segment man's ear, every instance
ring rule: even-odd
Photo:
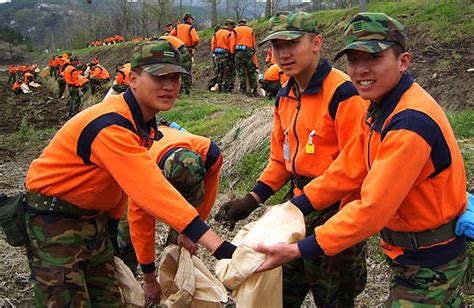
[[[406,52],[401,53],[398,58],[400,71],[402,74],[406,72],[408,70],[411,60],[411,56],[409,52],[405,51]]]
[[[312,47],[313,51],[317,52],[321,50],[323,39],[321,34],[318,34],[314,36],[312,40]]]

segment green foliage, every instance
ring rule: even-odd
[[[29,38],[24,37],[18,32],[14,30],[8,26],[3,26],[1,27],[0,28],[0,40],[6,41],[7,42],[13,45],[20,45],[24,43]]]
[[[465,139],[474,138],[474,110],[470,109],[461,111],[449,112],[447,114],[450,123],[453,129],[455,134],[458,139]]]
[[[53,128],[50,128],[38,130],[34,130],[28,123],[27,119],[23,118],[20,124],[18,132],[6,135],[0,134],[0,144],[2,144],[2,148],[9,149],[16,152],[41,149],[45,147],[53,135],[56,133],[57,129]]]

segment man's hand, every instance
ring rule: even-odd
[[[157,280],[156,281],[155,273],[153,272],[151,273],[144,273],[144,283],[143,287],[145,295],[145,298],[149,300],[153,303],[156,304],[160,303],[161,297],[161,287]]]
[[[192,242],[186,235],[182,234],[181,233],[178,237],[177,242],[180,247],[183,247],[187,249],[191,255],[195,255],[197,252],[198,247],[196,243]]]
[[[234,223],[237,221],[247,218],[259,205],[255,197],[250,193],[249,193],[241,199],[234,199],[223,204],[220,208],[215,216],[215,220],[219,222],[229,222]]]
[[[257,268],[256,273],[257,273],[273,269],[281,265],[298,258],[302,256],[298,248],[297,244],[293,244],[279,243],[272,245],[266,245],[262,243],[258,243],[253,249],[258,252],[265,253],[267,257],[264,263]]]

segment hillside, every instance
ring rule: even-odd
[[[471,50],[474,33],[473,15],[474,6],[467,1],[452,1],[405,0],[398,2],[369,4],[369,10],[382,11],[397,17],[405,23],[413,62],[410,70],[416,78],[446,110],[463,155],[468,178],[468,189],[474,189],[474,97],[471,89],[473,72],[467,70],[474,67],[474,57]],[[225,163],[222,174],[217,205],[235,196],[241,196],[252,188],[258,176],[267,163],[269,152],[269,137],[272,121],[272,111],[273,101],[246,97],[234,94],[211,93],[204,90],[213,67],[209,50],[211,30],[200,31],[201,42],[197,49],[194,66],[194,85],[192,96],[179,98],[173,109],[160,115],[178,123],[193,133],[207,136],[213,139],[223,151]],[[31,161],[36,158],[57,130],[66,120],[66,101],[57,98],[57,87],[53,79],[42,80],[43,87],[30,96],[17,96],[7,89],[6,76],[0,72],[0,156],[0,192],[11,194],[22,189],[26,172]],[[12,248],[6,244],[3,234],[0,230],[0,307],[32,307],[34,302],[24,248]],[[379,307],[387,295],[389,274],[385,259],[378,247],[378,236],[369,239],[368,282],[365,291],[358,297],[357,307]],[[333,55],[341,48],[343,27],[357,9],[315,12],[324,38],[323,55],[332,60]],[[71,51],[83,62],[88,62],[96,55],[112,73],[115,64],[128,60],[137,44],[130,42],[117,45],[80,49]],[[217,232],[226,238],[232,238],[239,228],[262,213],[263,208],[241,223],[232,231],[209,218],[209,223]],[[27,62],[45,65],[48,57],[43,54],[23,54]],[[258,42],[266,35],[267,23],[262,20],[253,24]],[[96,95],[86,94],[83,101],[85,107],[98,103],[104,93],[105,87]],[[157,235],[157,251],[162,251],[167,229],[160,224]],[[471,282],[463,295],[468,305],[474,305],[474,288]],[[202,248],[199,255],[211,269],[214,265],[214,259]],[[257,51],[260,67],[264,66],[265,46]],[[266,203],[275,204],[281,201],[284,193],[280,192]],[[345,63],[343,59],[333,65],[345,71]],[[304,307],[314,307],[310,298],[305,301]],[[471,242],[470,251],[474,250]]]

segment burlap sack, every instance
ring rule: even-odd
[[[281,242],[289,243],[293,243],[305,237],[305,227],[303,214],[293,205],[289,202],[271,207],[260,219],[245,226],[238,233],[232,242],[238,246],[231,259],[224,259],[217,262],[216,269],[216,274],[219,279],[228,288],[233,290],[232,294],[235,300],[237,307],[247,308],[276,307],[282,307],[282,271],[281,267],[262,273],[253,273],[265,260],[266,256],[253,250],[252,247],[261,242],[267,244],[273,244]]]
[[[131,271],[124,263],[120,258],[114,256],[114,260],[115,274],[117,279],[119,283],[120,290],[125,303],[125,307],[145,307],[145,298],[143,290]]]
[[[174,308],[181,307],[203,308],[222,307],[224,302],[227,302],[227,293],[225,288],[220,281],[213,276],[202,262],[202,261],[195,256],[191,257],[188,251],[175,245],[171,245],[166,247],[163,253],[159,268],[159,281],[161,286],[162,292],[161,306]]]

